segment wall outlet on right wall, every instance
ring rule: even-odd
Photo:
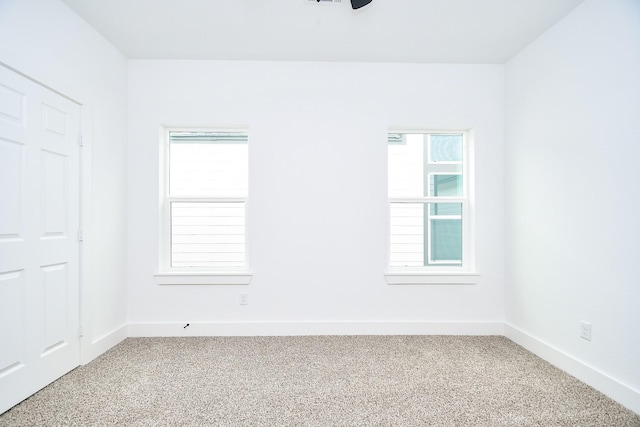
[[[592,326],[591,323],[585,321],[581,321],[580,334],[581,338],[582,338],[589,341],[591,340],[592,328],[591,330]]]

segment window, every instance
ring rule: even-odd
[[[390,236],[389,271],[403,272],[411,271],[425,273],[462,273],[471,271],[472,260],[470,228],[471,220],[468,136],[466,132],[389,132],[388,137],[388,190],[390,210]]]
[[[160,283],[176,283],[175,278],[185,273],[200,277],[196,283],[210,283],[203,276],[224,272],[229,273],[247,271],[246,228],[246,210],[248,194],[248,133],[244,131],[232,131],[168,130],[166,139],[165,162],[165,189],[163,201],[163,239],[161,261],[163,274],[156,275]],[[193,282],[180,277],[180,283]]]

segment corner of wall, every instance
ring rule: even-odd
[[[640,414],[640,392],[608,375],[553,346],[507,323],[505,327],[505,336],[516,343],[548,362],[596,389],[631,410]]]

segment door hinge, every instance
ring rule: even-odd
[[[84,337],[84,335],[82,325],[79,325],[78,328],[78,334],[80,338]]]
[[[84,144],[83,135],[79,135],[78,142],[78,143],[80,147],[84,147]]]
[[[83,232],[82,230],[78,230],[78,240],[79,242],[83,242],[84,239]]]

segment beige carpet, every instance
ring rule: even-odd
[[[640,417],[591,388],[552,366],[504,337],[432,336],[315,336],[305,337],[135,338],[126,340],[88,365],[80,367],[0,416],[0,425],[6,426],[302,426],[640,426]]]

